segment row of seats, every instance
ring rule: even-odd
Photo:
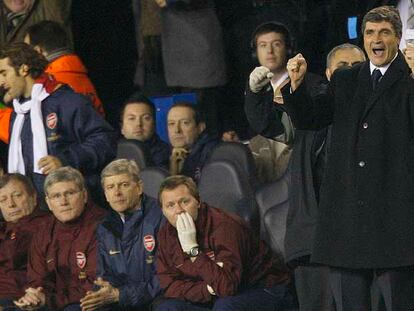
[[[284,241],[287,215],[289,203],[288,196],[288,175],[286,174],[279,180],[270,184],[260,186],[257,180],[254,160],[248,147],[240,143],[222,142],[213,151],[208,161],[202,170],[198,186],[201,199],[210,205],[225,209],[237,214],[251,225],[252,229],[259,233],[262,238],[266,240],[275,253],[284,256]],[[144,193],[157,199],[160,183],[170,174],[166,170],[152,166],[149,155],[140,141],[123,139],[118,144],[117,157],[135,160],[141,169],[141,175],[144,185]]]

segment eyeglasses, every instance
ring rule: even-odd
[[[83,190],[69,190],[62,193],[54,193],[50,195],[46,196],[51,200],[56,201],[60,200],[63,196],[66,200],[71,200],[77,194],[81,192]]]

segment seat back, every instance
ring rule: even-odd
[[[124,159],[134,160],[138,166],[141,170],[148,166],[152,165],[151,155],[147,147],[141,142],[137,140],[127,139],[123,138],[118,141],[117,150],[117,159],[126,158]]]
[[[164,179],[168,177],[169,176],[169,172],[161,168],[157,167],[147,167],[143,169],[142,169],[140,173],[140,176],[143,182],[143,190],[145,194],[154,198],[157,199],[160,186]]]
[[[285,174],[281,179],[265,186],[261,187],[256,193],[256,199],[258,206],[261,223],[260,233],[262,238],[266,241],[275,253],[285,257],[285,252],[284,243],[286,231],[286,223],[289,206],[288,181],[288,174]]]
[[[200,194],[201,200],[212,206],[226,210],[237,214],[251,225],[252,229],[258,232],[259,228],[259,217],[253,191],[248,181],[247,175],[243,172],[241,172],[235,168],[234,164],[229,161],[224,160],[206,163],[201,173],[201,177],[198,186]]]
[[[256,173],[256,169],[254,159],[249,148],[245,145],[241,143],[233,142],[222,142],[215,147],[210,156],[209,162],[224,160],[231,162],[235,166],[237,170],[244,172],[247,176],[249,182],[253,189],[254,189],[258,186],[258,182]]]

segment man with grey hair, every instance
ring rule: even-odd
[[[387,310],[414,310],[414,198],[414,161],[413,125],[414,121],[414,80],[410,69],[398,48],[401,38],[401,21],[397,10],[386,5],[369,11],[363,19],[362,28],[365,51],[370,59],[347,70],[340,70],[332,76],[328,89],[314,97],[307,93],[304,77],[308,67],[301,53],[289,60],[287,66],[291,82],[290,86],[282,90],[285,101],[285,107],[298,129],[319,129],[332,124],[332,133],[328,162],[321,188],[319,214],[312,251],[311,261],[330,267],[330,279],[337,310],[368,310],[371,304],[370,289],[373,284],[377,284],[384,299]]]
[[[140,178],[138,166],[134,161],[125,159],[118,159],[107,165],[101,173],[101,181],[107,201],[112,208],[112,212],[104,220],[97,230],[98,252],[97,280],[95,282],[99,289],[88,293],[81,301],[81,306],[83,311],[95,310],[101,308],[110,308],[110,310],[124,310],[131,307],[135,310],[147,310],[153,299],[160,291],[159,283],[156,277],[155,266],[156,238],[162,219],[162,212],[156,200],[143,194],[143,184]]]
[[[326,69],[325,73],[329,82],[333,73],[336,69],[343,68],[349,68],[366,60],[365,55],[362,49],[355,45],[348,43],[344,43],[334,47],[328,54],[326,60]]]
[[[55,170],[46,177],[44,189],[48,206],[52,213],[46,224],[39,228],[32,241],[28,263],[28,282],[25,295],[14,303],[20,308],[35,310],[47,306],[49,310],[80,310],[79,304],[81,299],[93,287],[95,278],[97,250],[97,244],[95,236],[97,226],[105,212],[89,204],[84,179],[80,172],[70,167],[63,167]]]

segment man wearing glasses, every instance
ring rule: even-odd
[[[92,290],[95,277],[97,250],[97,244],[95,236],[96,227],[104,215],[104,211],[97,208],[88,203],[88,196],[85,186],[83,177],[79,171],[70,167],[63,167],[55,170],[46,177],[44,188],[47,204],[53,215],[46,224],[39,228],[32,242],[28,264],[28,282],[25,295],[14,303],[20,308],[34,310],[42,308],[47,305],[49,310],[80,310],[80,300],[88,291]]]

